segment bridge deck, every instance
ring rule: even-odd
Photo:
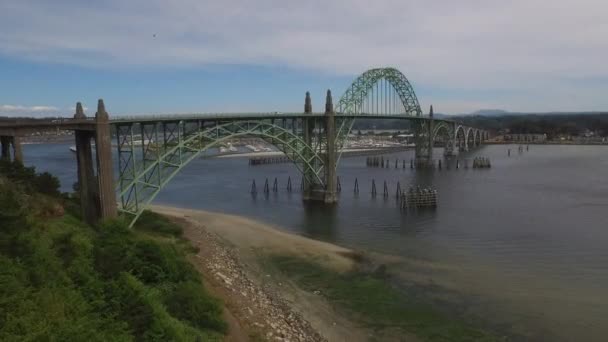
[[[279,120],[283,119],[316,118],[320,118],[324,117],[325,113],[292,113],[270,112],[268,113],[204,113],[182,114],[147,115],[129,116],[115,116],[110,119],[111,124],[187,121],[212,120],[216,121],[233,120],[265,120],[272,119]],[[15,135],[18,130],[20,134],[44,130],[56,129],[69,130],[95,130],[95,121],[93,117],[85,119],[59,118],[47,119],[12,119],[0,120],[0,135]],[[357,114],[348,114],[336,113],[335,116],[339,118],[374,119],[421,120],[430,120],[429,116],[414,116],[399,114],[369,114],[365,113]],[[438,121],[452,122],[454,121],[443,119],[434,119]]]

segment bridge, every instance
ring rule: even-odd
[[[336,170],[345,144],[356,120],[369,119],[396,119],[409,121],[415,132],[415,163],[418,168],[432,167],[433,147],[438,140],[444,141],[444,156],[450,156],[456,151],[465,151],[478,146],[488,137],[488,132],[461,124],[451,120],[434,118],[432,105],[428,114],[423,113],[411,84],[401,72],[393,68],[379,68],[366,71],[355,80],[334,106],[331,91],[327,91],[324,113],[313,112],[312,101],[307,91],[303,113],[219,113],[117,117],[109,118],[103,100],[99,100],[95,117],[86,117],[81,104],[77,104],[73,118],[42,119],[20,119],[0,121],[1,158],[23,162],[21,139],[32,132],[55,130],[71,130],[75,132],[79,189],[83,218],[91,224],[103,219],[116,217],[119,211],[128,216],[132,224],[165,186],[181,169],[206,150],[229,139],[244,136],[258,137],[275,146],[293,161],[303,175],[304,187],[303,199],[333,203],[337,202],[336,187]],[[117,168],[112,157],[112,139],[115,139]],[[118,170],[118,179],[115,183],[114,169]]]

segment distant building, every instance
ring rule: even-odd
[[[504,141],[523,142],[544,142],[548,139],[546,134],[505,134],[504,137]]]

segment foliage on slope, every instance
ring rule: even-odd
[[[14,164],[2,162],[0,166],[0,341],[27,340],[59,340],[122,341],[138,340],[145,341],[208,341],[221,340],[227,324],[221,319],[222,305],[206,292],[198,274],[185,258],[186,250],[184,242],[178,239],[181,231],[166,220],[158,224],[163,218],[149,214],[139,228],[146,233],[127,229],[125,224],[119,220],[104,223],[98,227],[89,227],[78,219],[77,206],[66,196],[59,197],[57,178]],[[155,226],[145,227],[146,222],[156,222]],[[165,229],[159,233],[154,230],[161,227]]]

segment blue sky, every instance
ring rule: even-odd
[[[311,91],[315,109],[322,110],[325,89],[331,88],[337,98],[357,75],[372,67],[392,66],[401,70],[410,80],[424,109],[432,103],[438,112],[455,114],[490,108],[498,108],[515,111],[537,111],[608,110],[608,5],[603,1],[529,0],[497,1],[465,0],[459,1],[437,0],[427,4],[409,0],[345,1],[232,0],[218,1],[105,0],[96,2],[69,0],[5,0],[0,3],[0,115],[70,115],[76,101],[82,101],[92,114],[97,98],[104,98],[110,114],[259,111],[301,111],[305,91]]]

